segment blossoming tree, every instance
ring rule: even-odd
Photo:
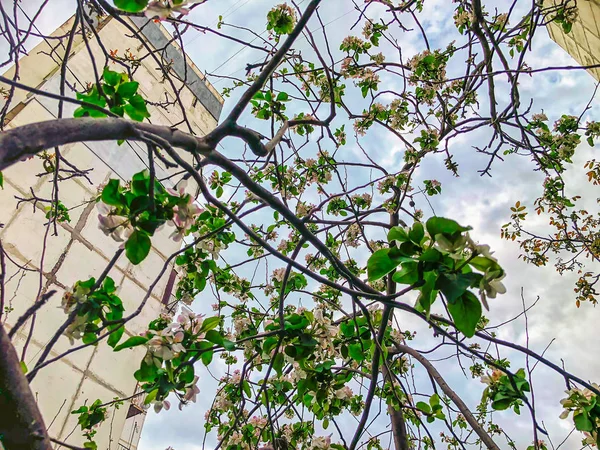
[[[557,233],[549,239],[524,230],[525,208],[518,202],[502,236],[520,241],[526,258],[539,265],[549,262],[548,253],[575,253],[571,260],[557,262],[559,271],[572,270],[598,258],[598,220],[592,212],[575,210],[576,199],[566,196],[563,176],[583,134],[592,145],[600,134],[599,124],[566,114],[551,120],[520,94],[519,79],[546,68],[526,65],[533,38],[549,22],[558,22],[568,33],[577,14],[574,2],[506,2],[499,11],[478,0],[453,2],[457,39],[432,48],[420,21],[424,0],[374,0],[354,5],[359,19],[340,43],[330,41],[320,14],[321,0],[280,4],[264,12],[265,26],[266,38],[259,47],[226,32],[235,28],[222,20],[212,30],[189,21],[189,11],[200,11],[207,0],[79,0],[73,33],[87,33],[90,11],[115,17],[140,16],[163,21],[177,32],[209,31],[263,51],[264,59],[247,66],[247,77],[233,80],[223,93],[232,99],[228,114],[214,130],[202,137],[150,122],[145,100],[137,91],[134,58],[119,59],[119,66],[100,67],[86,90],[52,98],[79,104],[73,117],[35,123],[0,132],[0,170],[41,152],[79,141],[134,140],[147,145],[149,168],[158,159],[178,169],[175,189],[167,189],[151,169],[136,174],[126,183],[113,178],[97,191],[98,227],[115,241],[115,256],[102,274],[76,282],[62,300],[65,321],[47,348],[48,353],[63,332],[76,347],[109,346],[116,352],[143,345],[147,352],[134,376],[144,389],[146,404],[158,412],[176,402],[180,408],[198,399],[199,365],[210,366],[217,354],[229,367],[210,403],[203,424],[224,449],[428,449],[442,444],[452,448],[517,448],[511,438],[491,419],[494,410],[526,411],[531,422],[531,449],[545,449],[544,436],[551,432],[538,422],[531,394],[531,369],[515,368],[500,353],[509,347],[548,367],[567,383],[568,395],[560,403],[587,446],[598,446],[600,423],[600,388],[530,349],[498,338],[488,324],[499,294],[508,294],[501,280],[508,276],[488,245],[473,241],[468,224],[421,211],[429,196],[442,195],[442,185],[432,178],[417,186],[414,180],[424,161],[442,155],[445,169],[458,176],[460,172],[450,147],[453,140],[485,130],[489,135],[476,151],[489,156],[486,174],[509,153],[529,159],[546,177],[536,212],[551,215]],[[140,336],[124,337],[128,322],[142,310],[126,311],[108,271],[122,257],[137,265],[147,258],[154,236],[165,232],[183,247],[168,260],[179,270],[176,299]],[[51,449],[52,443],[27,383],[48,366],[43,357],[25,374],[6,330],[0,326],[1,443],[8,449]],[[468,363],[472,388],[482,390],[481,401],[474,411],[430,360],[438,348],[455,348],[456,364]],[[361,146],[374,131],[387,133],[403,147],[403,163],[397,166],[373,156]],[[74,411],[88,440],[85,448],[96,448],[94,430],[117,400],[101,399]],[[69,219],[69,210],[61,200],[62,166],[46,157],[43,167],[54,176],[53,200],[47,202],[47,228]],[[27,36],[19,31],[11,12],[2,7],[4,37],[14,50],[5,64],[16,61]],[[595,300],[598,275],[583,268],[576,301]],[[44,92],[2,76],[8,105],[17,88],[45,96]],[[432,336],[432,350],[418,350],[412,343],[418,325]],[[405,58],[400,34],[418,33],[419,50]],[[369,432],[375,410],[383,406],[386,429],[378,435]],[[214,315],[202,316],[189,307],[196,298],[213,303]],[[415,374],[431,381],[429,392],[416,392],[409,381]],[[590,182],[599,183],[598,162],[587,162]],[[202,195],[194,199],[184,188],[188,179],[198,184]],[[44,308],[36,303],[16,324],[22,324]],[[303,35],[311,51],[297,52],[293,45]],[[356,416],[355,428],[339,426],[346,416]],[[243,155],[229,144],[238,140],[251,152]],[[84,176],[84,170],[71,168],[72,176]],[[110,49],[105,49],[107,61],[116,60]],[[430,430],[442,430],[436,439]]]

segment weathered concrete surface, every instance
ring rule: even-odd
[[[69,161],[80,169],[94,168],[89,176],[91,183],[80,177],[60,183],[60,199],[70,210],[71,222],[58,225],[56,236],[51,228],[46,237],[45,215],[41,205],[34,208],[31,203],[19,203],[15,197],[31,197],[31,188],[38,197],[52,197],[51,175],[45,174],[41,159],[35,158],[18,164],[4,171],[4,190],[0,190],[0,240],[8,253],[6,285],[8,311],[3,317],[8,328],[35,301],[39,288],[43,293],[54,288],[58,293],[38,313],[25,360],[28,367],[32,368],[46,345],[66,317],[59,307],[63,293],[78,280],[100,275],[120,245],[99,231],[95,203],[99,185],[110,178],[130,179],[131,175],[146,168],[146,149],[134,142],[117,146],[115,142],[79,143],[59,149]],[[141,348],[115,353],[104,343],[70,354],[39,372],[32,385],[51,436],[79,447],[85,441],[77,425],[77,417],[69,413],[85,403],[90,404],[98,398],[104,401],[132,395],[137,388],[133,374],[145,352]],[[168,238],[169,230],[165,229],[152,238],[153,248],[147,259],[138,266],[130,265],[124,255],[109,274],[116,282],[127,313],[136,309],[170,254],[180,246]],[[222,99],[194,65],[176,54],[177,46],[171,43],[166,56],[177,62],[172,68],[181,79],[180,70],[186,69],[190,85],[183,87],[180,96],[194,133],[202,136],[216,126]],[[50,92],[59,92],[59,65],[65,51],[60,45],[54,48],[43,42],[20,61],[20,82]],[[100,450],[136,449],[144,417],[143,413],[125,420],[130,406],[128,402],[117,410],[111,407],[109,420],[100,427],[95,438]],[[17,90],[7,128],[58,117],[58,101]],[[176,99],[171,86],[166,83],[152,58],[148,57],[139,65],[134,75],[142,95],[152,102]],[[137,41],[125,36],[131,33],[115,20],[108,20],[101,26],[100,35],[106,48],[122,57],[127,54],[139,57],[147,52]],[[75,40],[69,61],[68,81],[78,89],[93,80],[93,64],[79,35]],[[143,312],[127,326],[127,333],[133,335],[144,331],[149,321],[157,317],[162,308],[161,302],[170,271],[170,267],[156,286]],[[181,122],[183,115],[174,106],[165,109],[150,106],[151,122],[172,126]],[[170,40],[161,26],[152,24],[151,47]],[[14,343],[20,354],[30,327],[30,321],[17,334]],[[63,335],[49,357],[53,357],[73,347]],[[97,44],[92,40],[92,51],[100,72],[105,59]],[[72,19],[56,30],[55,35],[64,35],[71,29]],[[158,161],[156,169],[159,177],[167,175],[169,171]],[[75,106],[64,104],[64,117],[71,117]],[[176,90],[184,85],[177,80]],[[119,70],[115,64],[110,69]]]
[[[547,27],[551,38],[580,64],[586,66],[596,65],[600,64],[600,0],[577,0],[577,6],[579,13],[576,22],[573,24],[572,29],[568,34],[564,32],[560,24],[554,23],[549,23]],[[587,70],[596,80],[600,80],[600,68],[591,68]]]

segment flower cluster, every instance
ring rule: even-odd
[[[116,210],[110,207],[100,200],[96,205],[99,212],[98,217],[98,227],[105,235],[110,237],[117,242],[123,242],[128,239],[134,230],[129,220],[128,219],[116,214]]]
[[[118,242],[124,242],[125,256],[134,264],[140,264],[148,255],[151,248],[151,237],[167,223],[176,229],[170,237],[178,242],[192,231],[196,224],[197,220],[203,212],[195,203],[191,195],[185,193],[185,182],[180,183],[175,190],[166,188],[151,175],[148,169],[133,175],[132,180],[123,187],[119,179],[111,179],[102,187],[97,206],[100,212],[98,217],[99,227],[106,235],[111,237]]]
[[[206,318],[184,307],[174,322],[169,314],[163,314],[149,324],[147,331],[139,336],[134,336],[116,347],[115,351],[138,346],[145,346],[146,353],[140,364],[140,369],[135,372],[135,377],[148,394],[144,401],[147,406],[153,405],[156,412],[170,408],[171,404],[167,398],[172,392],[178,397],[180,409],[189,402],[195,402],[199,393],[198,378],[194,373],[193,358],[201,359],[204,364],[208,364],[212,359],[214,344],[232,349],[236,346],[225,338],[222,333],[215,330],[221,322],[221,317]]]
[[[473,18],[472,14],[465,10],[461,8],[460,8],[455,12],[454,16],[454,20],[456,27],[460,29],[462,27],[468,27],[473,22]]]
[[[177,1],[171,0],[156,0],[150,2],[144,12],[147,18],[152,19],[165,20],[174,13],[186,15],[190,12],[188,7],[186,7],[203,0],[181,0]]]
[[[372,45],[356,36],[351,35],[344,38],[340,46],[340,50],[350,53],[352,51],[360,54],[366,52]]]
[[[488,385],[489,386],[491,386],[497,383],[504,374],[505,373],[498,369],[494,369],[492,372],[485,375],[480,378],[481,382]]]
[[[588,388],[581,389],[577,388],[573,388],[566,391],[567,397],[559,401],[564,409],[560,416],[561,419],[566,419],[572,412],[576,430],[584,432],[585,437],[583,443],[595,447],[600,443],[600,405],[597,404],[597,395]],[[600,385],[593,383],[592,386],[595,390],[600,390]]]
[[[96,287],[96,281],[93,277],[85,281],[77,281],[70,291],[65,292],[62,299],[61,306],[66,315],[75,314],[63,334],[68,337],[71,344],[80,339],[86,344],[96,343],[99,334],[103,329],[106,321],[119,321],[123,316],[124,307],[121,300],[116,294],[117,289],[112,278],[106,277],[102,285]],[[108,344],[113,347],[117,344],[124,331],[124,327],[112,324],[109,329],[113,331],[108,340]]]
[[[161,367],[163,361],[169,361],[186,351],[183,341],[187,333],[188,337],[196,341],[202,341],[205,335],[201,332],[203,320],[203,316],[194,313],[185,306],[175,322],[163,329],[157,330],[148,330],[145,336],[152,336],[146,344],[148,351],[145,358],[146,364],[154,364],[158,367]]]
[[[297,22],[296,13],[293,8],[285,3],[276,6],[270,10],[267,16],[267,30],[274,33],[276,35],[290,34],[293,30]]]
[[[360,225],[357,223],[353,223],[347,229],[345,237],[346,237],[345,242],[346,245],[356,248],[360,246],[360,239],[362,236],[362,231]]]
[[[426,50],[409,58],[408,64],[412,71],[411,82],[415,83],[418,81],[445,81],[446,77],[446,64],[448,59],[447,55],[439,50],[433,52]]]
[[[178,184],[175,189],[168,189],[168,191],[171,195],[182,198],[183,200],[173,207],[173,219],[168,223],[176,228],[170,236],[175,242],[181,241],[183,237],[187,235],[190,230],[195,223],[196,219],[204,210],[197,205],[191,195],[186,194],[187,181],[183,181]]]

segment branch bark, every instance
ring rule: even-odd
[[[398,410],[389,404],[388,409],[390,416],[393,437],[396,450],[410,450],[410,445],[405,421],[401,406]],[[387,276],[386,285],[386,291],[387,295],[392,295],[396,293],[397,289],[397,284],[393,279],[394,270]],[[385,381],[387,379],[393,386],[393,377],[389,372],[387,364],[382,365],[382,373]],[[399,222],[399,214],[396,212],[390,214],[390,227],[398,226]],[[390,319],[393,319],[394,312],[392,309]],[[391,246],[395,247],[396,245],[395,241],[392,241]],[[396,199],[399,194],[395,194]]]
[[[397,409],[390,405],[388,407],[388,412],[390,416],[390,419],[394,444],[396,450],[410,450],[410,445],[406,425],[403,413],[401,409]],[[384,381],[388,381],[391,385],[393,382],[393,376],[390,375],[386,365],[382,365],[382,372]]]
[[[400,344],[395,344],[396,350],[400,353],[405,353],[410,355],[418,361],[423,366],[436,382],[442,390],[454,403],[463,415],[468,423],[479,437],[487,448],[493,450],[500,450],[499,448],[473,415],[466,404],[462,400],[450,387],[445,381],[433,364],[417,351],[408,346]]]
[[[18,356],[3,326],[0,324],[0,408],[2,419],[0,423],[0,430],[1,442],[6,450],[53,450],[44,423],[33,394],[22,370]]]
[[[33,123],[2,132],[0,136],[0,170],[5,169],[13,164],[47,149],[72,143],[86,141],[121,140],[119,139],[143,140],[143,134],[148,133],[162,138],[175,147],[206,156],[211,152],[212,148],[203,137],[197,137],[170,127],[132,121],[119,118],[65,118]]]

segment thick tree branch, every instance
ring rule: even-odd
[[[174,147],[181,148],[194,153],[199,153],[206,156],[211,150],[204,138],[191,135],[170,127],[113,118],[75,118],[71,119],[59,119],[34,123],[16,128],[0,133],[0,171],[21,160],[49,148],[82,141],[95,141],[129,139],[144,141],[142,134],[149,133],[158,136],[167,141]]]
[[[410,355],[414,358],[423,366],[436,382],[442,390],[454,403],[463,415],[466,420],[488,449],[499,450],[499,448],[482,426],[473,415],[466,404],[462,400],[449,386],[431,362],[428,360],[417,351],[407,346],[398,343],[394,345],[399,353],[405,353]]]
[[[390,416],[393,437],[396,450],[410,450],[410,444],[403,412],[401,406],[397,409],[389,404],[388,409]],[[397,289],[397,284],[393,279],[394,270],[387,276],[386,283],[386,291],[387,295],[392,295],[396,293]],[[392,384],[393,382],[393,376],[388,369],[388,362],[392,360],[388,355],[388,360],[382,367],[382,373],[385,380]],[[399,214],[396,212],[390,214],[390,227],[399,226]],[[396,248],[396,242],[394,241],[389,245]],[[391,311],[390,319],[393,320],[394,310]],[[388,305],[386,308],[390,308]]]
[[[307,7],[301,18],[298,21],[294,29],[289,35],[270,61],[265,67],[259,76],[242,96],[236,105],[232,110],[225,121],[225,123],[235,123],[256,93],[260,91],[267,80],[273,73],[279,65],[289,50],[296,39],[302,32],[321,1],[322,0],[312,0]]]
[[[407,450],[411,449],[404,416],[401,408],[397,409],[390,404],[388,407],[388,412],[390,416],[390,419],[394,444],[396,450]],[[392,375],[389,372],[385,364],[382,368],[383,380],[392,384],[394,379]]]
[[[0,324],[0,417],[0,435],[2,439],[2,443],[7,450],[53,450],[40,412],[35,399],[21,367],[18,356],[3,326]]]

